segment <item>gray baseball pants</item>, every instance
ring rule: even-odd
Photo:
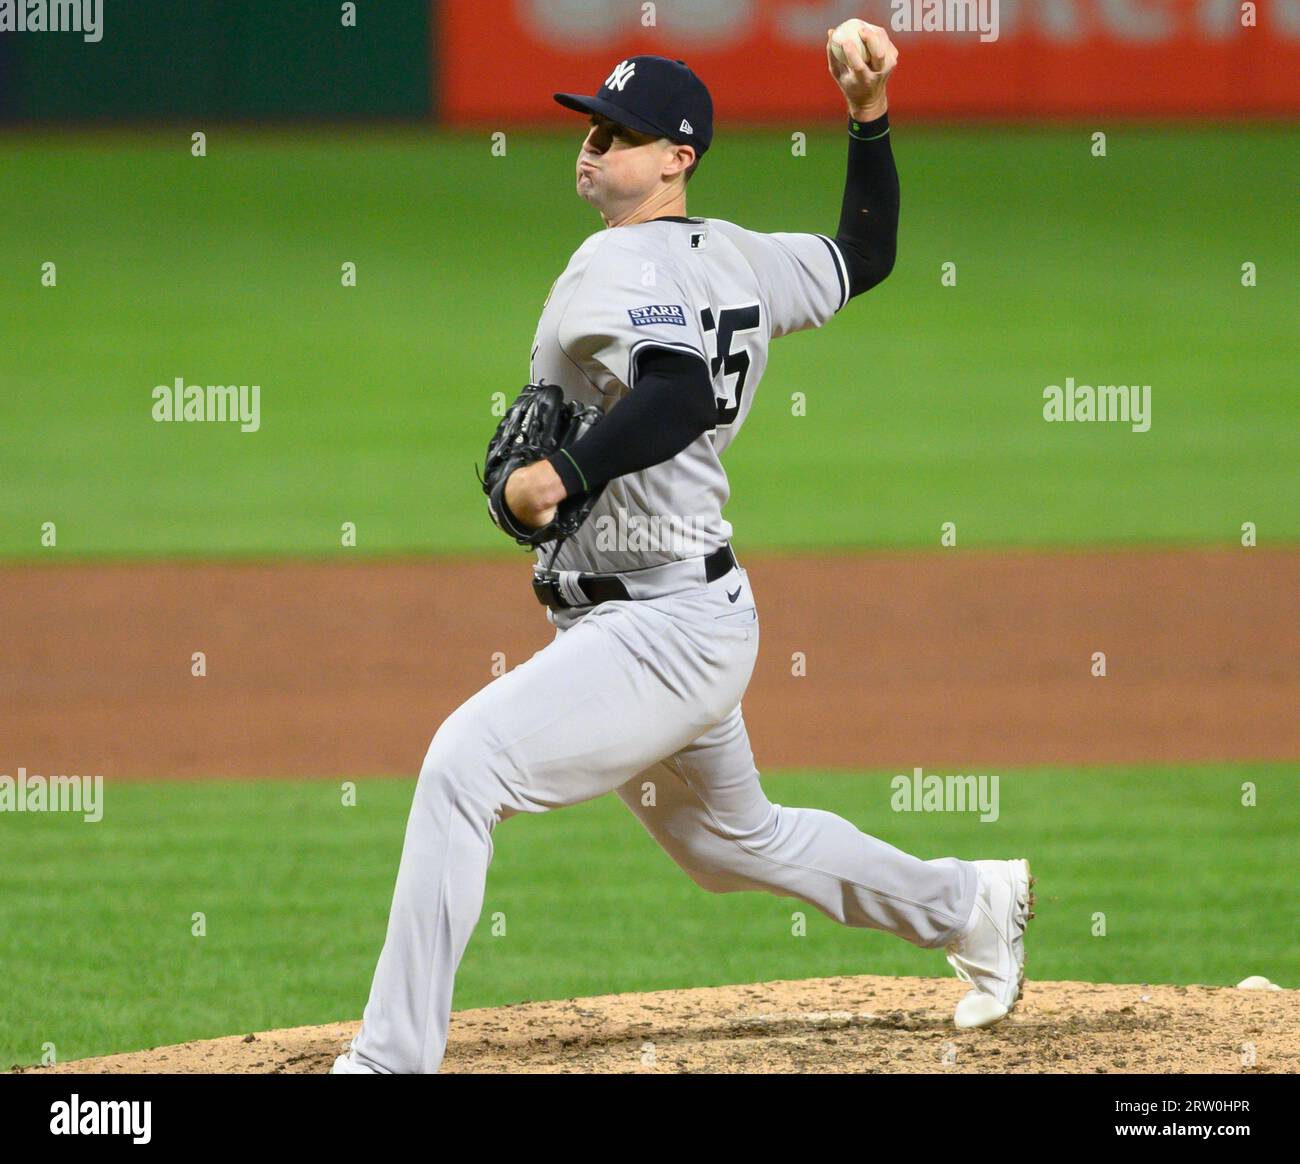
[[[943,947],[966,926],[974,906],[977,873],[970,863],[951,858],[923,861],[868,835],[829,811],[773,805],[761,787],[739,705],[755,665],[760,631],[747,575],[740,567],[708,584],[696,559],[673,573],[671,594],[557,614],[555,641],[477,693],[442,723],[427,752],[412,805],[384,944],[352,1056],[356,1063],[380,1073],[435,1073],[445,1053],[455,971],[480,916],[495,824],[517,813],[539,813],[616,792],[651,835],[694,881],[711,892],[758,890],[799,899],[845,925],[885,930],[921,947]]]

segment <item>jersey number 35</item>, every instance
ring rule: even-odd
[[[736,338],[757,330],[760,325],[760,308],[757,303],[743,306],[722,308],[715,319],[712,309],[708,307],[701,309],[701,322],[707,343],[711,341],[715,353],[710,362],[711,375],[716,383],[721,370],[724,396],[717,398],[717,427],[724,427],[734,423],[740,412],[745,384],[751,361],[742,339]]]

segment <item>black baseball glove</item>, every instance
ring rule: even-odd
[[[535,529],[525,526],[510,512],[504,501],[505,484],[513,470],[546,458],[573,444],[603,417],[599,408],[564,401],[562,390],[557,385],[526,385],[500,422],[488,446],[481,483],[488,500],[489,513],[494,523],[521,545],[535,547],[570,536],[581,526],[603,491],[603,484],[592,491],[569,496],[559,503],[555,517],[548,525]]]

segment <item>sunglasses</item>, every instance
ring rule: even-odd
[[[634,146],[649,144],[660,139],[655,136],[639,132],[605,118],[592,114],[589,119],[589,125],[593,128],[601,129],[607,132],[615,139]]]

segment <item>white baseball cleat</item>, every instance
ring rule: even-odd
[[[978,874],[974,929],[947,947],[947,959],[960,979],[975,987],[957,1005],[953,1021],[958,1028],[967,1029],[989,1026],[1008,1015],[1020,998],[1024,977],[1025,956],[1024,937],[1027,922],[1034,917],[1033,879],[1027,859],[1004,861],[975,861]]]
[[[348,1051],[338,1056],[332,1066],[329,1073],[334,1074],[375,1074],[371,1070],[353,1060],[351,1053],[352,1047],[350,1043]]]

